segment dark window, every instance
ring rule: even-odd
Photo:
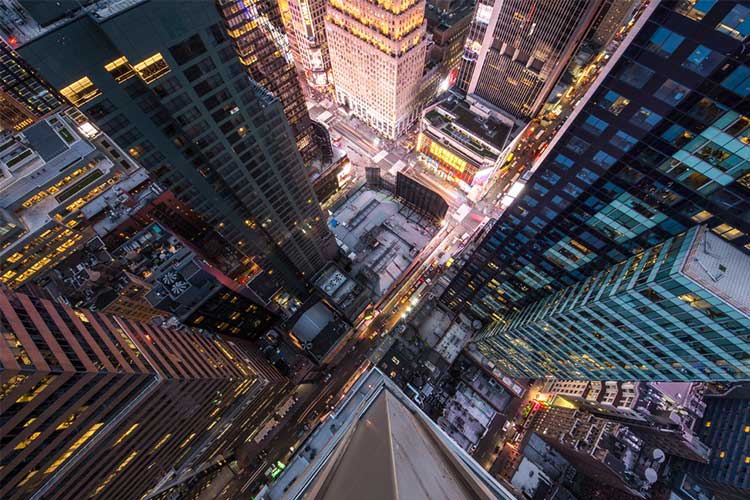
[[[662,117],[656,113],[644,107],[640,107],[640,109],[634,113],[630,120],[630,122],[639,127],[645,130],[649,130],[661,121]]]
[[[742,65],[744,66],[739,66],[728,76],[722,81],[721,86],[730,90],[743,97],[750,95],[750,67]]]
[[[89,116],[96,120],[101,120],[116,109],[110,100],[105,98],[105,99],[100,100],[100,102],[88,108],[86,112]]]
[[[109,120],[102,125],[102,128],[106,134],[111,135],[115,133],[119,132],[128,127],[131,123],[125,116],[121,114],[117,114]]]
[[[165,79],[164,79],[157,84],[152,87],[155,93],[161,98],[165,98],[170,96],[179,91],[181,87],[176,77],[170,77]]]
[[[207,58],[188,68],[184,71],[185,75],[188,79],[191,82],[212,71],[216,68],[210,57]]]
[[[620,80],[636,88],[642,88],[655,72],[649,69],[644,66],[631,61],[629,61],[624,65],[619,77]]]
[[[221,24],[217,24],[212,25],[209,29],[210,39],[214,45],[218,45],[226,41],[227,39],[224,29]]]
[[[667,79],[655,93],[654,96],[668,104],[675,105],[685,98],[690,89],[670,79]]]
[[[223,64],[224,63],[237,57],[236,53],[234,49],[230,44],[219,51],[219,56]]]
[[[183,65],[192,59],[206,52],[206,48],[199,35],[196,34],[183,42],[174,46],[169,49],[172,56],[179,65]]]

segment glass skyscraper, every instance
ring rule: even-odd
[[[191,330],[160,327],[85,310],[77,310],[45,299],[0,291],[0,360],[2,364],[2,402],[0,454],[0,497],[7,499],[36,498],[145,498],[155,487],[171,477],[170,473],[229,457],[245,443],[247,434],[262,424],[267,412],[290,390],[286,381],[262,359],[258,360],[234,342]]]
[[[246,57],[267,57],[266,52],[238,57],[235,46],[246,25],[273,21],[262,17],[247,22],[250,12],[234,1],[240,13],[230,19],[228,2],[219,2],[222,13],[213,2],[94,2],[69,17],[29,2],[23,22],[5,26],[17,36],[18,52],[50,82],[61,94],[91,117],[114,141],[142,164],[155,179],[234,244],[250,254],[267,256],[271,266],[293,286],[301,282],[298,272],[311,277],[337,250],[308,177],[280,100],[248,78]],[[246,20],[236,26],[233,20]]]
[[[698,226],[577,283],[522,308],[482,334],[477,347],[511,376],[584,380],[719,381],[750,379],[750,257],[704,227]]]
[[[525,184],[523,193],[485,235],[442,297],[452,308],[488,322],[505,321],[508,314],[568,286],[579,284],[591,275],[653,247],[699,223],[743,251],[750,250],[750,68],[746,38],[750,33],[750,2],[700,1],[649,3],[581,101],[534,166],[520,180]]]

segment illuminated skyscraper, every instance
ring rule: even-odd
[[[293,132],[303,159],[307,163],[318,156],[317,146],[311,128],[311,122],[284,33],[284,25],[278,3],[272,0],[217,0],[216,4],[224,21],[224,25],[242,64],[251,78],[264,88],[273,93],[280,101]]]
[[[328,0],[326,28],[337,101],[378,132],[389,138],[399,137],[420,115],[419,102],[420,83],[424,69],[426,53],[425,26],[425,0],[399,0],[387,3],[364,0]]]
[[[262,425],[262,416],[278,401],[288,386],[273,369],[250,360],[250,355],[234,343],[192,331],[178,331],[91,312],[75,310],[47,300],[0,291],[0,310],[2,389],[0,496],[7,499],[38,498],[142,498],[171,472],[231,456],[251,430]]]
[[[550,376],[559,379],[632,381],[740,381],[750,377],[750,257],[704,227],[696,227],[627,260],[522,308],[480,335],[478,349],[511,376],[540,378]]]
[[[303,71],[306,81],[311,87],[324,88],[331,84],[330,71],[331,66],[325,30],[326,0],[289,0],[284,2],[288,11],[288,17],[285,23],[291,50],[299,69]]]
[[[583,36],[590,26],[603,0],[555,0],[540,2],[530,2],[526,0],[478,0],[466,42],[464,57],[457,83],[459,89],[468,94],[474,94],[519,118],[531,118],[538,112],[565,68]]]
[[[247,68],[258,71],[252,75],[262,82],[283,83],[272,71],[287,63],[273,59],[276,49],[267,36],[277,34],[274,23],[242,2],[226,2],[223,18],[212,2],[94,2],[68,17],[52,8],[29,1],[24,24],[5,26],[16,33],[20,54],[76,106],[85,111],[113,140],[144,166],[161,186],[171,191],[227,239],[250,254],[268,256],[271,265],[291,287],[301,283],[297,270],[311,277],[337,249],[312,188],[282,107],[282,100],[298,90],[297,82],[276,90],[276,98],[248,78]],[[250,51],[238,58],[234,45],[238,44]],[[257,58],[270,66],[246,66]],[[228,22],[229,37],[222,19]]]
[[[588,277],[621,262],[700,223],[741,250],[750,251],[750,75],[745,45],[750,31],[750,5],[746,2],[649,3],[553,140],[513,189],[522,192],[480,241],[443,296],[447,304],[480,319],[500,321],[513,312],[556,291],[585,281]]]

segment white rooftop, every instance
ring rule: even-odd
[[[711,232],[706,227],[701,227],[695,232],[694,239],[682,265],[681,273],[730,305],[746,316],[750,317],[750,257],[719,236]]]

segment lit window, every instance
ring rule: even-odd
[[[742,236],[742,232],[739,230],[727,224],[721,224],[711,229],[713,230],[711,231],[718,235],[727,240],[732,240]]]
[[[156,53],[156,54],[134,65],[133,68],[146,83],[151,83],[155,81],[170,72],[170,68],[160,53]]]
[[[750,456],[746,456],[744,459],[744,463],[746,464],[750,464]]]
[[[700,21],[705,15],[715,4],[717,0],[680,0],[675,7],[675,11],[693,20]]]
[[[87,77],[84,77],[61,89],[60,93],[74,105],[78,107],[98,97],[101,93],[94,85],[92,81]]]
[[[125,81],[134,76],[135,74],[128,62],[127,58],[123,56],[105,65],[105,69],[109,72],[118,83]]]
[[[725,458],[726,454],[725,451],[721,451],[719,454],[719,458]]]
[[[715,28],[719,32],[726,34],[740,41],[744,40],[750,33],[750,7],[740,5],[736,5]]]
[[[705,424],[705,425],[706,428],[710,428],[712,424],[712,422],[711,421],[707,421]]]
[[[744,427],[744,432],[746,433],[750,433],[750,425]]]
[[[27,438],[18,443],[15,447],[14,450],[20,450],[25,448],[32,442],[36,439],[38,438],[41,433],[42,432],[34,432]]]
[[[691,217],[692,220],[699,223],[704,221],[712,217],[713,215],[712,213],[706,210],[704,210],[696,214]]]

